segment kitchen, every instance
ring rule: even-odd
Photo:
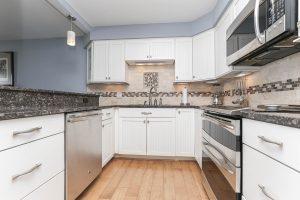
[[[299,0],[217,0],[207,1],[193,0],[153,1],[131,0],[127,1],[31,0],[0,1],[0,23],[3,28],[0,33],[0,199],[15,200],[44,200],[145,199],[205,199],[235,200],[279,199],[288,200],[299,199],[300,177],[299,141],[300,133],[300,33]]]

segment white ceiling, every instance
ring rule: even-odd
[[[164,23],[183,22],[187,22],[195,20],[200,17],[211,12],[214,8],[218,0],[65,0],[93,27],[100,26],[111,26],[120,25],[141,24]]]
[[[66,37],[66,32],[70,27],[70,22],[59,12],[55,9],[45,0],[0,0],[0,40],[30,39],[54,38],[57,37]],[[79,29],[75,28],[76,35],[82,35],[82,33]]]

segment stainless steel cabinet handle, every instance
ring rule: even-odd
[[[178,114],[181,114],[181,111],[178,111]]]
[[[94,116],[98,116],[98,115],[102,116],[104,114],[100,113],[95,113],[93,114],[79,115],[78,116],[74,115],[70,115],[69,118],[80,118]]]
[[[42,163],[37,163],[36,165],[29,169],[19,174],[14,175],[12,176],[12,180],[15,180],[20,177],[31,173],[36,170],[40,167],[41,167]]]
[[[15,131],[13,132],[13,136],[21,135],[22,134],[31,133],[42,129],[42,128],[40,125],[39,127],[29,128],[31,129],[20,131]]]
[[[276,200],[274,198],[269,195],[266,191],[265,186],[259,184],[258,186],[261,190],[265,196],[272,200]]]
[[[142,115],[151,115],[153,113],[149,112],[141,112]]]
[[[283,146],[283,142],[281,142],[273,141],[263,136],[257,136],[258,138],[265,142],[277,145],[281,147]]]
[[[178,79],[178,76],[176,76],[176,79]]]
[[[231,168],[229,159],[227,158],[223,152],[214,146],[209,143],[205,142],[203,142],[203,144],[207,151],[219,162],[220,166],[221,166],[227,171],[231,174],[234,174],[234,172]],[[225,162],[226,166],[206,147],[208,146],[216,150],[223,158]]]
[[[103,129],[105,126],[106,125],[102,125]]]
[[[110,115],[112,113],[106,113],[106,115]]]
[[[259,19],[259,9],[261,0],[256,0],[255,4],[254,17],[254,24],[256,36],[259,41],[259,42],[263,44],[265,41],[264,42],[265,38],[265,35],[260,32]]]
[[[145,125],[146,121],[146,120],[144,120],[143,122]]]
[[[148,125],[150,122],[148,119],[147,121]]]

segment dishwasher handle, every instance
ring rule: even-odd
[[[77,119],[85,117],[97,116],[101,116],[104,114],[100,113],[91,113],[93,114],[88,114],[74,115],[70,115],[69,118],[72,119]]]

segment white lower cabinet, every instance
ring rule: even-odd
[[[177,109],[176,120],[176,156],[183,156],[194,157],[195,143],[195,137],[194,116],[194,110],[192,109]]]
[[[299,173],[283,164],[278,162],[267,156],[251,148],[246,145],[243,145],[243,195],[245,199],[250,200],[267,200],[271,199],[282,200],[298,200],[300,196],[300,173]]]
[[[144,118],[120,118],[119,121],[119,154],[123,154],[142,155],[146,155],[146,119]]]
[[[29,143],[4,151],[0,152],[0,158],[1,162],[0,169],[0,199],[18,200],[24,197],[49,180],[64,169],[64,134],[62,133]]]
[[[174,156],[175,154],[175,118],[149,118],[151,119],[147,119],[147,155],[162,156]]]
[[[65,193],[64,190],[64,172],[62,172],[60,173],[51,179],[43,185],[31,193],[22,200],[64,200]]]
[[[103,167],[113,158],[115,151],[115,141],[114,126],[113,119],[108,119],[102,122],[102,167]]]

